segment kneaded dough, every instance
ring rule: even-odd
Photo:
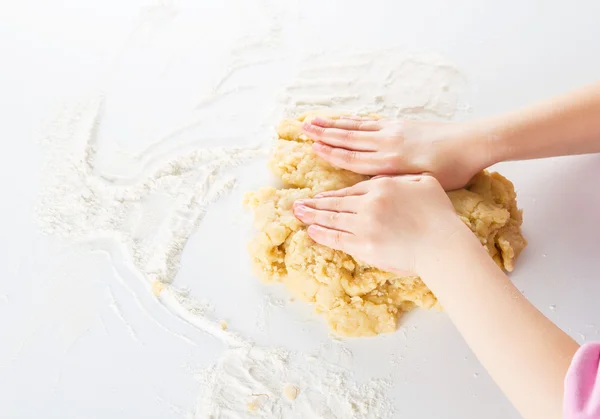
[[[287,186],[283,189],[266,187],[246,195],[245,204],[254,210],[255,226],[258,232],[249,246],[255,274],[266,282],[283,283],[298,298],[313,304],[317,312],[324,316],[333,332],[342,336],[369,336],[395,331],[400,314],[416,307],[440,308],[436,298],[418,276],[401,277],[367,265],[342,252],[317,244],[308,236],[305,225],[293,215],[292,207],[294,200],[311,197],[320,192],[349,186],[369,178],[330,165],[312,153],[311,142],[300,130],[302,121],[315,116],[311,113],[282,121],[278,129],[278,139],[269,165],[271,169]],[[512,183],[498,173],[489,173],[484,171],[474,177],[466,188],[448,193],[459,217],[474,232],[496,263],[505,270],[512,271],[515,259],[527,244],[520,230],[522,217],[516,203],[516,195]]]

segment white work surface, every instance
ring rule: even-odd
[[[231,145],[269,141],[265,138],[244,138],[246,122],[265,117],[276,102],[277,90],[291,71],[288,64],[296,51],[343,51],[400,48],[410,52],[440,54],[461,69],[468,81],[466,100],[471,108],[470,118],[503,112],[597,80],[600,73],[600,3],[594,0],[577,2],[519,1],[281,1],[271,0],[231,1],[3,1],[0,6],[0,167],[2,227],[0,237],[0,418],[162,418],[191,416],[203,389],[194,372],[216,362],[225,345],[161,308],[152,294],[134,276],[118,279],[109,257],[88,243],[79,245],[42,233],[33,213],[42,184],[43,149],[36,143],[42,123],[62,105],[99,92],[106,98],[98,148],[108,165],[120,156],[115,150],[137,153],[161,136],[203,116],[198,105],[215,76],[226,70],[232,49],[249,35],[255,38],[275,27],[278,42],[268,47],[274,62],[233,76],[252,79],[253,87],[218,104],[209,130],[234,138]],[[600,156],[502,164],[497,168],[515,183],[529,245],[511,277],[521,290],[545,314],[579,342],[600,339],[600,265],[598,237],[600,214]],[[264,156],[241,166],[238,186],[212,207],[184,250],[176,283],[188,285],[195,296],[207,298],[214,307],[215,317],[228,320],[230,329],[263,345],[311,351],[327,347],[330,338],[323,321],[301,302],[288,303],[281,287],[263,285],[251,275],[244,245],[251,236],[251,217],[240,205],[244,190],[261,186],[268,179]],[[350,367],[364,377],[386,377],[392,369],[395,383],[385,395],[394,403],[397,418],[512,418],[519,417],[467,347],[444,313],[415,311],[402,321],[402,330],[392,335],[338,342],[352,352]],[[261,330],[256,325],[266,293],[285,300],[285,307],[271,307]],[[173,140],[191,147],[203,147],[200,123]]]

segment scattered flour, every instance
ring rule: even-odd
[[[455,67],[440,57],[407,54],[394,50],[377,50],[373,51],[349,53],[332,52],[316,54],[300,65],[296,76],[283,91],[280,100],[288,117],[318,107],[355,112],[374,113],[395,117],[446,119],[453,117],[458,111],[466,111],[469,106],[461,102],[466,86],[465,76]]]
[[[193,340],[162,325],[148,310],[125,279],[124,269],[137,275],[164,309],[176,314],[178,318],[219,339],[229,346],[215,366],[201,377],[205,384],[196,414],[198,418],[244,417],[252,410],[264,417],[384,418],[390,416],[391,408],[384,395],[389,383],[372,380],[365,384],[354,383],[351,370],[298,353],[253,347],[249,340],[232,332],[218,320],[211,317],[211,305],[189,297],[189,291],[177,288],[173,283],[179,268],[181,254],[189,237],[197,228],[209,206],[234,187],[235,177],[229,172],[239,164],[265,153],[260,146],[193,150],[156,167],[154,158],[152,170],[143,170],[133,178],[114,177],[100,172],[96,162],[98,139],[103,102],[101,97],[63,111],[44,132],[43,143],[51,153],[44,174],[47,184],[36,211],[44,232],[72,240],[84,249],[101,252],[109,256],[117,280],[130,292],[135,302],[155,324],[192,345],[198,345]],[[109,306],[124,324],[132,338],[137,340],[137,334],[124,318],[115,297],[109,291]],[[290,382],[302,384],[296,400],[292,404],[281,390]],[[285,302],[273,299],[268,304],[281,307]]]
[[[263,300],[260,304],[257,309],[256,318],[256,326],[259,331],[263,332],[267,331],[269,324],[269,320],[273,314],[276,309],[283,309],[286,305],[284,300],[277,298],[270,294],[266,294],[263,296]]]
[[[221,418],[246,418],[251,413],[257,417],[280,418],[342,418],[346,419],[373,418],[390,418],[393,412],[392,407],[385,397],[385,392],[390,386],[389,382],[381,380],[372,380],[360,385],[354,382],[349,371],[336,365],[327,363],[317,358],[281,350],[252,347],[245,347],[227,350],[214,367],[201,373],[200,378],[205,387],[204,393],[198,403],[195,417],[204,419]]]
[[[236,179],[230,172],[233,168],[265,153],[261,146],[197,149],[181,155],[147,171],[130,178],[113,177],[99,172],[96,161],[100,123],[103,107],[103,97],[97,97],[62,112],[44,131],[42,142],[51,154],[43,175],[48,184],[37,207],[37,215],[45,232],[76,240],[91,242],[96,246],[107,251],[113,260],[115,246],[120,248],[126,256],[125,264],[132,268],[155,294],[172,310],[187,317],[203,319],[204,310],[189,297],[187,292],[171,286],[180,266],[181,254],[189,238],[197,229],[209,206],[234,187]],[[223,337],[227,341],[229,337],[216,322],[202,321],[194,324],[208,333]]]
[[[244,418],[250,416],[276,418],[389,418],[394,410],[385,395],[391,383],[379,379],[358,384],[350,369],[339,365],[352,363],[352,353],[342,345],[335,345],[335,359],[329,364],[320,353],[332,347],[324,347],[315,355],[254,346],[247,338],[237,335],[212,316],[210,304],[192,299],[188,292],[172,284],[179,270],[181,254],[190,236],[195,232],[211,204],[233,189],[237,181],[233,170],[242,163],[266,154],[267,148],[261,145],[233,147],[200,148],[182,153],[167,161],[159,151],[172,138],[168,136],[133,156],[141,169],[135,176],[123,177],[102,173],[97,154],[104,100],[101,96],[64,109],[44,131],[42,142],[50,153],[44,175],[48,183],[37,208],[37,215],[45,232],[80,242],[85,242],[109,254],[118,278],[130,291],[140,307],[146,310],[123,277],[121,268],[137,274],[164,309],[186,322],[226,343],[228,347],[213,367],[198,375],[204,387],[193,416],[200,418]],[[417,117],[447,119],[468,108],[460,102],[466,79],[455,67],[436,57],[413,56],[389,50],[361,53],[323,53],[294,59],[298,64],[295,75],[281,92],[278,111],[291,115],[317,107],[364,112],[374,112],[393,117]],[[246,48],[236,49],[223,75],[196,107],[207,108],[223,97],[254,88],[234,81],[234,75],[246,69],[282,60],[277,54],[284,42],[279,24],[272,24],[265,38],[248,39],[253,54],[245,53]],[[266,323],[270,310],[285,306],[284,301],[266,298],[260,322]],[[109,304],[117,316],[125,321],[111,293]],[[173,333],[191,344],[197,344],[186,336]],[[129,327],[128,332],[136,339],[135,331]],[[281,115],[272,114],[273,124]],[[273,2],[273,13],[280,13]]]

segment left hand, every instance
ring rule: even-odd
[[[318,243],[347,253],[372,266],[399,274],[418,274],[422,266],[427,266],[432,256],[431,249],[444,247],[451,236],[458,231],[466,231],[471,234],[468,228],[458,217],[447,195],[436,179],[426,175],[411,176],[379,177],[371,179],[341,190],[321,193],[313,199],[296,201],[293,208],[295,216],[309,226],[308,233],[311,238]]]

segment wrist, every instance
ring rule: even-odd
[[[486,251],[470,229],[455,215],[454,219],[448,222],[444,230],[440,230],[438,236],[427,242],[425,246],[421,246],[422,251],[416,255],[415,262],[415,271],[430,288],[435,288],[435,284],[438,280],[443,281],[447,281],[448,276],[454,276],[468,268],[473,261],[481,257],[485,259],[490,259]]]
[[[469,150],[469,154],[472,160],[470,163],[473,167],[476,173],[502,161],[506,160],[505,148],[503,138],[504,137],[499,128],[499,121],[486,119],[470,123],[468,128],[471,133],[464,149]]]
[[[518,124],[519,119],[510,114],[482,119],[475,122],[474,127],[480,142],[480,146],[483,150],[482,152],[486,157],[486,164],[485,168],[497,163],[513,160],[517,157],[515,154],[514,139],[523,134],[519,132]]]

